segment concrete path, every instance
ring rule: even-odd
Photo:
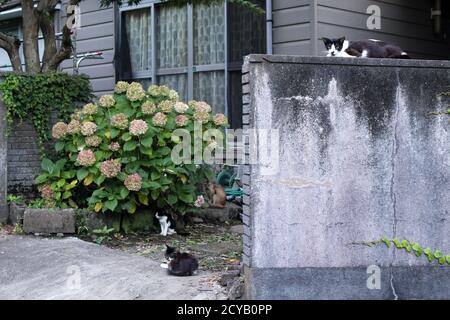
[[[215,275],[201,271],[197,276],[189,277],[181,277],[168,276],[165,269],[160,268],[160,263],[143,257],[131,255],[121,251],[112,249],[83,241],[76,238],[64,238],[58,239],[27,236],[0,235],[0,299],[157,299],[188,299],[216,299],[224,297],[218,284],[213,280]]]

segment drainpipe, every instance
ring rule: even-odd
[[[273,54],[273,42],[272,33],[273,26],[272,5],[272,0],[266,0],[266,48],[267,54]]]
[[[442,20],[442,1],[440,0],[434,0],[434,4],[432,9],[431,10],[431,18],[433,21],[433,33],[437,35],[441,33],[442,31],[441,26],[442,28],[441,18]]]

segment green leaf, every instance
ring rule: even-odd
[[[160,172],[154,171],[152,171],[151,174],[151,180],[155,180],[159,179],[161,175]]]
[[[121,138],[122,138],[123,141],[130,141],[132,138],[131,134],[127,132],[123,134]]]
[[[159,196],[159,191],[157,190],[152,190],[151,193],[151,197],[153,200],[157,200]]]
[[[387,248],[390,248],[391,247],[391,243],[390,240],[385,237],[381,240],[384,244],[385,244]]]
[[[136,149],[137,145],[135,141],[129,141],[125,143],[123,147],[124,149],[124,151],[134,151],[132,150]]]
[[[116,199],[112,199],[114,200],[109,200],[104,203],[104,208],[108,209],[112,211],[114,211],[116,208],[118,204],[118,200]]]
[[[110,131],[111,139],[113,139],[117,137],[119,135],[120,131],[119,129],[111,128]]]
[[[177,201],[178,200],[177,196],[173,194],[169,194],[167,200],[170,205],[174,205]]]
[[[62,141],[57,141],[55,144],[55,148],[56,152],[61,152],[63,149],[64,151],[65,143]]]
[[[53,163],[50,159],[44,158],[42,161],[41,166],[43,170],[51,174],[53,174],[54,168],[55,167]]]
[[[193,195],[191,194],[179,194],[178,197],[180,200],[186,203],[190,204],[194,202]]]
[[[402,245],[400,241],[396,238],[392,240],[394,241],[393,242],[396,247],[396,248],[401,249],[402,247]]]
[[[120,190],[120,195],[122,199],[125,199],[129,194],[129,190],[127,188],[123,187],[121,187]]]
[[[88,169],[82,168],[77,171],[77,179],[80,181],[84,180],[89,173]]]
[[[142,145],[148,148],[150,148],[152,146],[153,142],[153,138],[151,137],[147,137],[143,139],[140,142]]]
[[[67,192],[64,192],[62,198],[63,196],[64,201],[65,200],[71,197],[72,195],[73,194],[69,191],[65,191]]]
[[[450,255],[448,255],[445,257],[448,264],[450,264]]]
[[[142,184],[147,188],[151,189],[153,190],[158,189],[162,186],[158,183],[153,181],[147,181]]]
[[[43,175],[39,175],[35,180],[36,184],[42,184],[46,182],[47,182],[48,178],[48,174],[41,174]]]
[[[445,265],[446,259],[444,256],[440,257],[438,260],[439,264],[443,265],[444,263]]]
[[[434,256],[436,259],[440,259],[443,255],[441,251],[440,250],[436,250],[434,253]]]
[[[105,181],[106,177],[102,175],[97,176],[94,180],[94,182],[98,185],[100,185]]]

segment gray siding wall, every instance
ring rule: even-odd
[[[449,41],[436,38],[433,34],[430,16],[431,5],[429,1],[421,0],[321,0],[273,0],[274,15],[273,44],[275,54],[318,55],[324,55],[324,48],[322,43],[319,39],[323,37],[338,37],[345,36],[349,39],[354,40],[373,38],[397,44],[414,57],[421,58],[438,59],[449,58]],[[368,30],[366,24],[369,15],[366,11],[369,5],[378,5],[381,9],[381,30]]]
[[[307,55],[312,55],[316,40],[312,36],[314,33],[314,21],[315,7],[312,0],[273,0],[273,48],[274,54]]]
[[[115,36],[114,19],[115,21],[114,7],[104,8],[100,8],[99,1],[81,1],[81,28],[78,32],[77,43],[77,49],[78,53],[82,53],[90,51],[102,51],[104,60],[86,60],[82,62],[80,69],[80,73],[86,73],[90,78],[95,95],[101,95],[112,91],[115,83],[114,57],[115,41]],[[62,70],[71,73],[73,64],[72,60],[68,59],[62,63]],[[66,6],[69,0],[63,0],[61,26],[66,22]]]

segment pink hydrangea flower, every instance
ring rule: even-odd
[[[54,200],[54,194],[52,189],[50,185],[46,184],[44,185],[43,185],[38,188],[41,194],[41,196],[44,200],[48,200],[49,201]]]
[[[111,125],[116,128],[121,129],[126,129],[128,126],[128,116],[123,113],[119,113],[117,114],[112,116],[111,119]]]
[[[112,142],[108,147],[108,149],[112,151],[116,151],[120,150],[120,144],[117,142]]]
[[[100,137],[96,135],[92,135],[85,138],[85,142],[87,146],[96,147],[98,147],[101,143],[102,141]]]
[[[67,133],[72,134],[78,134],[81,130],[81,124],[78,120],[72,119],[69,123],[67,129]]]
[[[123,81],[118,81],[116,85],[115,84],[115,88],[114,92],[119,94],[124,93],[128,90],[129,84],[127,82]]]
[[[81,133],[85,136],[90,136],[94,134],[96,132],[97,128],[96,124],[95,123],[90,121],[85,121],[87,122],[83,122],[81,126]]]
[[[108,178],[112,178],[117,176],[121,170],[121,163],[116,159],[112,160],[107,160],[102,162],[100,168],[101,174]]]
[[[98,109],[97,105],[90,103],[84,106],[82,110],[83,114],[88,115],[94,115],[96,114]]]
[[[199,195],[195,201],[194,204],[194,206],[199,208],[203,206],[205,203],[204,197],[201,195]]]
[[[142,100],[145,96],[145,91],[140,83],[136,82],[134,82],[129,85],[127,90],[126,93],[128,99],[133,102]]]
[[[222,126],[227,124],[228,123],[228,119],[227,118],[224,114],[220,113],[219,113],[214,116],[214,123],[218,126]]]
[[[115,100],[112,95],[103,95],[99,100],[99,105],[106,108],[109,108],[115,105]]]
[[[209,113],[205,112],[194,112],[193,117],[197,122],[202,123],[207,123],[209,121],[210,117]]]
[[[62,122],[58,122],[53,126],[52,130],[52,134],[53,138],[58,139],[60,139],[64,137],[67,133],[67,131],[68,127],[66,123]]]
[[[143,135],[147,132],[148,128],[148,127],[147,123],[143,120],[137,119],[138,120],[133,120],[130,124],[129,131],[131,135],[135,136],[139,136]]]
[[[177,113],[181,113],[182,114],[186,112],[187,110],[188,112],[189,107],[188,105],[180,101],[178,101],[177,103],[176,101],[174,108]]]
[[[155,104],[149,101],[147,101],[142,104],[141,109],[142,113],[146,115],[151,115],[156,111],[156,107]]]
[[[93,151],[89,149],[84,150],[80,151],[77,157],[77,160],[81,166],[85,166],[88,167],[94,165],[96,161],[95,155]]]
[[[166,125],[167,121],[167,117],[164,113],[160,112],[159,112],[152,118],[152,122],[154,126],[164,127]]]
[[[142,178],[139,174],[135,173],[134,174],[128,175],[124,182],[125,187],[129,190],[132,191],[140,191],[142,187]]]
[[[188,117],[187,117],[184,115],[177,115],[175,119],[176,124],[181,127],[186,125],[188,121]]]

